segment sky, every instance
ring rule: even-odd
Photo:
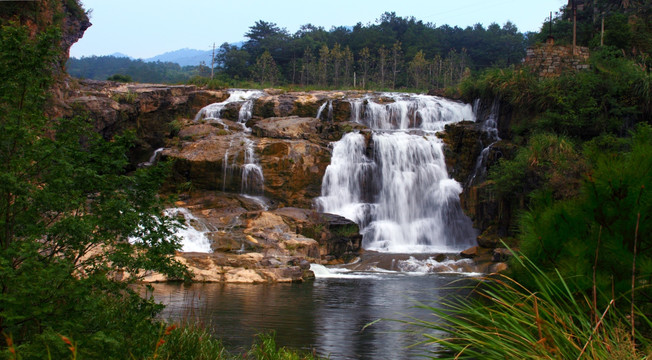
[[[510,20],[522,32],[537,31],[550,13],[559,10],[568,0],[341,0],[319,1],[293,0],[123,0],[82,0],[85,9],[91,9],[90,17],[93,24],[85,33],[82,39],[71,48],[71,57],[108,55],[119,52],[135,58],[148,58],[167,52],[184,48],[210,50],[214,42],[218,48],[224,42],[232,43],[246,40],[244,35],[257,20],[272,22],[292,33],[296,32],[301,25],[310,23],[328,30],[334,26],[352,26],[359,22],[363,24],[374,23],[385,12],[393,12],[402,17],[414,16],[418,20],[435,24],[465,27],[480,23],[486,27],[495,22],[501,26]]]

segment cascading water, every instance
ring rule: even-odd
[[[155,164],[160,154],[165,148],[157,148],[152,154],[148,160],[137,165],[140,167],[147,167],[151,166]]]
[[[487,160],[492,147],[496,142],[501,140],[499,136],[498,125],[498,119],[500,106],[500,102],[498,98],[495,98],[492,102],[488,115],[484,120],[477,120],[482,122],[482,128],[487,135],[488,143],[483,149],[477,159],[473,174],[468,180],[467,185],[470,185],[475,183],[477,179],[485,179],[487,172]],[[473,111],[476,118],[479,118],[483,105],[481,99],[475,99],[473,107]]]
[[[326,120],[331,121],[332,121],[333,117],[333,107],[332,100],[329,100],[325,102],[319,107],[316,117],[317,119],[321,119],[323,112],[323,111],[327,109],[327,115]]]
[[[246,122],[251,119],[253,112],[254,101],[265,93],[258,90],[229,90],[229,98],[222,102],[211,104],[201,109],[195,117],[195,121],[202,119],[213,120],[223,125],[226,130],[229,127],[224,123],[220,117],[223,110],[229,103],[241,103],[238,115],[238,122],[241,126],[243,131],[239,133],[235,138],[231,140],[229,147],[225,153],[223,174],[224,174],[223,184],[226,184],[226,180],[227,174],[232,173],[232,170],[239,167],[242,175],[241,180],[241,193],[247,195],[260,196],[263,192],[263,187],[264,179],[262,169],[259,164],[254,152],[255,143],[249,136],[251,129],[246,126]],[[231,152],[232,145],[239,143],[244,146],[244,160],[241,167],[236,163],[237,155],[237,151]],[[229,165],[229,156],[233,157],[233,163]]]
[[[359,133],[348,133],[339,141],[334,143],[331,163],[327,169],[322,184],[322,196],[316,200],[320,210],[349,218],[360,225],[364,249],[397,253],[434,252],[452,252],[473,245],[476,234],[469,219],[463,213],[459,204],[460,184],[448,177],[442,149],[442,141],[434,135],[449,123],[475,119],[471,106],[431,96],[388,93],[381,96],[383,100],[375,101],[371,96],[351,101],[352,121],[365,124],[372,129],[370,145],[366,144],[365,136]]]
[[[226,130],[228,128],[221,120],[221,114],[223,110],[228,104],[236,102],[242,104],[240,108],[238,121],[246,128],[244,125],[252,116],[253,105],[255,100],[265,94],[264,92],[257,90],[229,90],[229,97],[224,101],[207,105],[198,112],[194,120],[197,121],[202,119],[213,120],[224,125]]]
[[[165,214],[172,217],[181,215],[184,219],[184,226],[176,231],[176,235],[181,239],[182,247],[181,252],[203,252],[207,253],[212,251],[210,246],[211,242],[206,235],[210,230],[186,208],[171,208],[165,210]]]

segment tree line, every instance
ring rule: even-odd
[[[258,20],[244,36],[248,39],[241,47],[227,43],[222,44],[215,54],[216,74],[219,79],[245,80],[274,85],[292,84],[305,86],[375,88],[438,88],[454,85],[469,72],[493,66],[505,66],[520,63],[525,54],[527,36],[519,31],[510,21],[502,26],[493,23],[486,28],[480,24],[463,28],[425,23],[412,17],[401,17],[387,11],[373,24],[334,27],[329,30],[309,24],[303,25],[294,35],[274,23]],[[183,82],[198,76],[210,76],[210,63],[192,67],[183,67],[170,63],[146,63],[140,60],[104,56],[69,60],[68,72],[75,77],[103,79],[117,73],[129,75],[136,81],[167,82]]]

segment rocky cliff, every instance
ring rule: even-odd
[[[253,103],[251,115],[245,123],[239,117],[242,101],[228,102],[230,95],[227,91],[215,91],[180,85],[129,84],[80,80],[68,94],[64,115],[69,116],[83,115],[93,119],[96,131],[108,139],[125,130],[134,130],[138,140],[131,154],[132,166],[148,166],[154,161],[169,160],[175,165],[165,191],[179,194],[181,199],[176,206],[189,209],[207,231],[214,254],[181,255],[184,261],[201,267],[194,269],[198,280],[240,282],[297,281],[308,275],[302,261],[336,263],[351,260],[361,252],[361,237],[356,224],[339,216],[313,211],[313,199],[320,195],[321,183],[326,168],[330,162],[329,142],[339,139],[343,133],[365,127],[347,121],[350,116],[350,107],[339,106],[337,111],[325,112],[323,121],[315,117],[324,103],[338,101],[344,94],[329,92],[264,94]],[[243,187],[244,173],[253,165],[261,171],[261,184],[248,185],[253,189]],[[207,118],[197,115],[204,106],[224,102],[219,119]],[[150,281],[161,280],[156,276],[149,276]],[[239,273],[244,266],[252,271]],[[270,268],[283,270],[269,272]],[[334,116],[343,121],[333,121]]]

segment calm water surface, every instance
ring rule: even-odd
[[[419,319],[434,320],[434,316],[426,310],[415,308],[416,301],[436,307],[443,299],[454,295],[456,291],[444,288],[447,284],[463,278],[459,276],[430,274],[417,276],[397,273],[351,273],[331,278],[319,278],[314,281],[298,284],[245,285],[233,284],[195,284],[188,286],[180,284],[154,284],[154,298],[167,305],[162,317],[172,320],[195,318],[209,326],[215,335],[223,340],[226,345],[240,349],[249,348],[256,333],[274,330],[278,345],[315,351],[322,356],[328,356],[332,359],[415,359],[428,350],[423,348],[411,349],[406,347],[423,339],[422,335],[406,332],[410,328],[396,321],[380,321],[364,329],[365,325],[379,319],[407,319],[411,316]]]

